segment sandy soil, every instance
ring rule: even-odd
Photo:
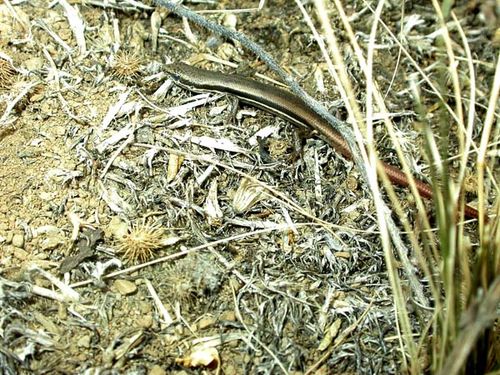
[[[261,73],[274,78],[258,60],[239,45],[224,40],[159,8],[111,0],[106,8],[97,1],[68,1],[66,12],[61,4],[37,1],[0,3],[0,309],[0,363],[3,373],[119,373],[180,374],[303,373],[317,364],[317,373],[398,373],[402,365],[391,291],[378,235],[373,203],[355,167],[315,136],[306,138],[290,124],[263,111],[236,103],[231,98],[213,94],[201,96],[173,86],[161,69],[164,63],[183,60],[212,70],[233,70],[216,61],[237,63],[239,74]],[[302,86],[343,120],[347,116],[319,52],[293,1],[268,1],[261,11],[207,14],[211,20],[234,27],[258,42],[298,79]],[[375,75],[401,134],[411,167],[426,178],[419,130],[409,88],[415,70],[390,37],[381,31],[374,63]],[[456,9],[478,64],[478,102],[485,105],[498,49],[498,28],[491,3],[458,5]],[[405,8],[405,26],[411,17],[418,21],[407,33],[405,45],[422,67],[443,59],[430,34],[435,31],[435,15],[430,7]],[[357,2],[347,7],[360,42],[366,47],[372,14]],[[348,66],[360,104],[364,101],[363,76],[348,44],[344,45]],[[216,5],[187,3],[194,10],[215,10],[256,7],[256,1],[221,1]],[[395,1],[384,10],[384,20],[393,32],[399,33],[402,5]],[[381,157],[390,163],[396,160],[382,126],[376,128]],[[403,189],[398,190],[411,220],[415,208]],[[84,21],[81,44],[70,20]],[[422,98],[428,106],[436,99],[423,88]],[[344,32],[333,9],[331,15],[339,34]],[[157,263],[132,270],[127,268],[154,259]],[[156,44],[152,24],[161,24]],[[67,11],[79,9],[75,19]],[[409,292],[408,307],[415,303]],[[266,134],[259,142],[256,133]],[[73,287],[68,291],[59,282]]]

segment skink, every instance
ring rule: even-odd
[[[317,131],[334,149],[347,159],[352,159],[352,154],[346,141],[327,121],[308,106],[296,95],[284,89],[266,84],[235,74],[228,74],[202,69],[182,63],[173,63],[165,65],[165,71],[177,85],[194,92],[207,91],[225,93],[235,96],[243,102],[248,103],[277,115],[297,125],[310,127]],[[408,179],[402,170],[383,162],[383,167],[388,177],[393,184],[405,187],[409,185]],[[433,193],[430,185],[422,181],[415,179],[415,185],[420,195],[425,198],[432,199]],[[465,204],[464,215],[470,218],[478,218],[478,210]]]

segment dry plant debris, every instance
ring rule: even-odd
[[[0,89],[4,89],[9,87],[11,86],[13,81],[16,74],[16,72],[14,68],[10,62],[5,59],[1,58],[0,59]]]
[[[125,260],[125,263],[130,263],[145,262],[151,259],[155,255],[155,251],[165,246],[165,234],[163,229],[157,224],[150,224],[146,222],[141,222],[133,225],[130,229],[128,234],[118,238],[117,252],[122,255]]]
[[[127,78],[131,79],[137,76],[143,62],[143,58],[135,52],[125,51],[120,51],[114,56],[114,60],[112,63],[112,68],[113,74],[120,78]]]
[[[198,373],[400,373],[405,365],[398,334],[393,295],[380,241],[374,206],[356,170],[317,138],[302,139],[288,123],[252,107],[237,105],[229,98],[205,93],[198,95],[174,86],[162,70],[164,62],[185,61],[215,70],[238,65],[241,74],[268,73],[241,45],[224,40],[148,2],[114,1],[73,2],[36,0],[0,3],[0,49],[17,63],[15,71],[8,61],[0,58],[0,86],[17,82],[15,88],[0,91],[0,129],[0,363],[6,373],[79,373],[92,372],[189,374]],[[426,5],[413,4],[401,19],[401,10],[408,2],[385,4],[383,19],[391,31],[405,35],[396,41],[382,29],[376,39],[373,69],[412,171],[428,175],[412,92],[418,91],[422,102],[430,108],[437,98],[415,72],[411,61],[399,52],[402,44],[432,78],[446,65],[437,38],[437,15]],[[339,92],[292,0],[275,0],[259,10],[207,17],[244,33],[258,41],[313,94],[343,119],[350,116],[338,100]],[[491,43],[499,37],[491,18],[495,8],[457,4],[455,11],[470,43],[477,70],[476,97],[478,119],[485,115],[498,52]],[[69,243],[84,231],[72,223],[72,217],[105,233],[88,254],[59,275],[61,263],[79,254],[65,254]],[[344,5],[360,46],[367,49],[373,16],[364,3]],[[420,334],[430,322],[406,279],[401,279],[411,327]],[[353,53],[346,61],[356,97],[362,103],[366,91],[361,66]],[[392,142],[375,113],[375,135],[380,155],[393,162]],[[236,0],[209,3],[184,2],[195,10],[216,10],[226,6],[253,9],[256,1]],[[336,10],[330,8],[334,27],[344,42],[349,40]],[[474,224],[459,228],[470,248],[476,245]],[[427,114],[425,126],[434,131],[439,127],[438,106]],[[447,132],[450,150],[458,144],[455,125]],[[113,221],[132,224],[109,233],[105,230]],[[416,210],[410,200],[404,213],[413,220]],[[463,56],[459,37],[453,34],[457,56]],[[420,282],[426,299],[430,297],[427,278]],[[300,158],[288,158],[288,150],[299,150]],[[394,259],[395,273],[402,273],[400,259]],[[442,83],[453,93],[449,78]],[[82,236],[81,248],[91,244]],[[351,54],[351,47],[345,44],[341,48]],[[423,354],[422,363],[433,362]],[[408,252],[415,265],[417,255]],[[498,182],[498,169],[491,172]],[[306,10],[313,14],[312,1]]]

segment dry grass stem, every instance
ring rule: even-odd
[[[498,367],[498,319],[500,256],[500,197],[498,167],[500,65],[496,48],[500,40],[494,1],[409,3],[402,0],[377,2],[239,0],[239,9],[228,8],[229,1],[185,1],[180,8],[165,0],[141,1],[39,2],[0,0],[0,364],[5,373],[97,373],[112,370],[125,373],[372,373],[445,374],[486,373]],[[294,126],[306,122],[307,105],[343,135],[353,151],[352,161],[338,155],[321,133]],[[179,84],[166,64],[182,62],[222,74],[207,74],[218,81],[211,87]],[[250,97],[252,83],[245,80],[227,96],[223,80],[233,81],[233,73],[293,91],[304,103],[297,103],[281,90],[282,96]],[[410,181],[409,190],[393,186],[382,169],[399,166]],[[490,219],[463,220],[464,203],[469,202]],[[436,199],[420,200],[415,181],[427,181]]]

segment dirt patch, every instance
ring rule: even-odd
[[[0,58],[8,62],[1,86],[0,157],[0,304],[2,313],[0,362],[4,373],[81,373],[88,371],[140,373],[218,373],[220,367],[224,373],[302,373],[318,362],[321,373],[398,372],[402,365],[391,291],[376,226],[373,203],[361,184],[357,170],[317,137],[305,138],[285,121],[249,106],[239,106],[230,98],[214,94],[195,94],[173,86],[161,69],[165,62],[186,60],[211,69],[222,69],[215,61],[237,62],[239,73],[267,72],[264,66],[235,43],[228,42],[159,8],[125,2],[73,2],[65,8],[42,0],[0,5]],[[305,89],[323,102],[343,120],[347,117],[320,55],[293,1],[272,1],[259,11],[208,14],[209,19],[237,28],[265,47],[281,64],[295,74]],[[406,59],[398,60],[398,46],[383,32],[373,68],[407,145],[406,151],[416,170],[421,163],[421,141],[414,127],[414,104],[406,93],[413,68]],[[478,92],[486,93],[491,82],[498,42],[490,6],[458,7],[465,31],[483,30],[470,43],[478,63]],[[429,35],[435,30],[433,10],[416,6],[405,13],[419,20],[407,36],[418,62],[425,66],[439,53]],[[371,31],[371,12],[361,6],[348,8],[361,40]],[[190,4],[194,10],[252,8],[256,2],[232,1],[214,5]],[[387,7],[384,19],[396,34],[400,29],[401,3]],[[381,130],[377,137],[385,160],[392,161],[390,141]],[[355,58],[346,60],[354,82],[363,78]],[[157,263],[133,270],[126,268],[152,260]],[[157,41],[150,24],[161,23]],[[354,88],[363,102],[364,85]],[[84,30],[70,23],[84,20]],[[435,98],[423,92],[423,99],[430,102]],[[77,30],[81,30],[84,43],[79,43]],[[67,291],[58,281],[74,287]],[[487,106],[486,95],[477,101]],[[264,141],[255,135],[265,130]]]

